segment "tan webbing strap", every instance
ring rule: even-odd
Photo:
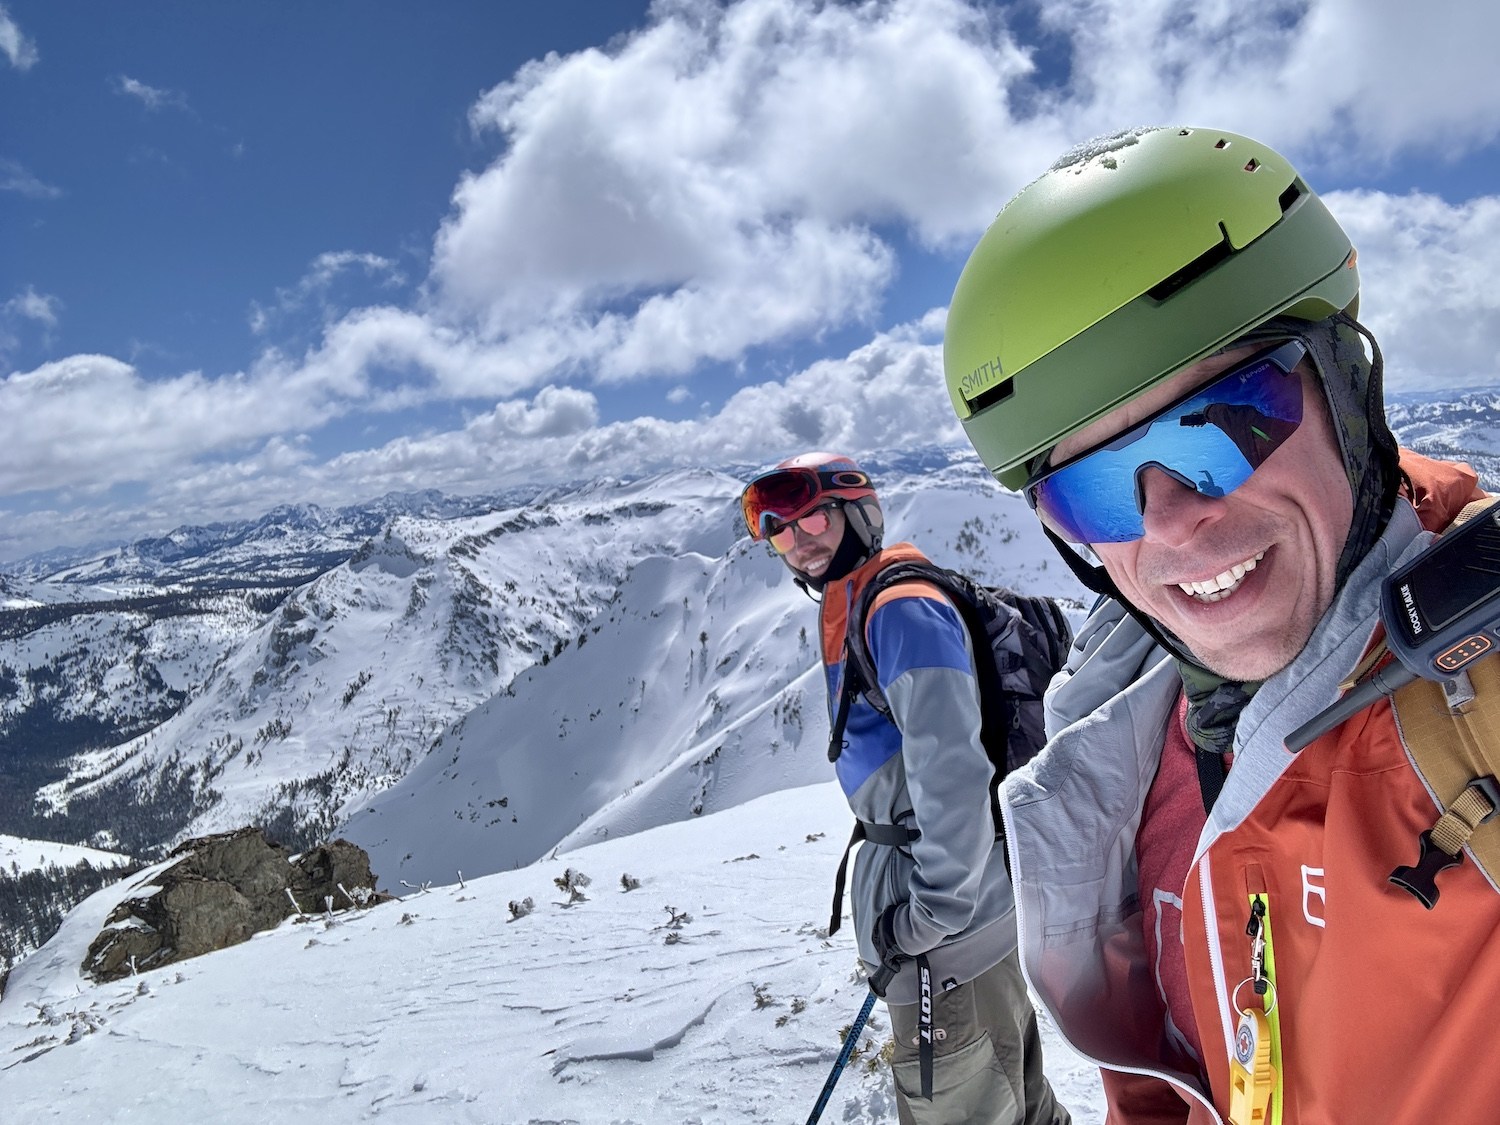
[[[1495,806],[1487,795],[1477,786],[1469,785],[1453,802],[1430,831],[1432,842],[1447,855],[1454,856],[1469,842],[1476,829],[1495,812]]]

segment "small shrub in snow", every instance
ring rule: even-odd
[[[514,921],[531,913],[534,908],[534,900],[529,896],[519,901],[513,900],[509,902],[508,907],[510,914],[509,921]]]
[[[563,892],[570,896],[564,905],[571,905],[578,902],[587,901],[587,896],[583,894],[582,889],[591,883],[591,879],[582,872],[567,867],[563,875],[555,878],[553,883]]]
[[[640,888],[640,880],[626,873],[621,875],[621,884],[623,892],[628,892]]]

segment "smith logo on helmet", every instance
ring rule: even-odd
[[[970,403],[982,393],[1005,379],[999,356],[981,365],[962,377],[959,382],[959,390],[965,401]]]

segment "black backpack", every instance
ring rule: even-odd
[[[1007,773],[1029,761],[1046,743],[1042,697],[1054,674],[1062,668],[1072,642],[1072,629],[1055,600],[1047,597],[1018,594],[1005,588],[981,586],[963,574],[926,562],[896,562],[884,568],[867,584],[851,610],[847,626],[842,690],[830,735],[829,759],[836,762],[844,747],[843,736],[850,704],[859,693],[885,718],[891,719],[890,706],[879,689],[877,674],[866,643],[865,626],[871,606],[880,592],[901,581],[927,581],[950,598],[968,629],[975,658],[982,715],[981,739],[996,773],[990,799],[998,832],[1000,824],[997,786]]]

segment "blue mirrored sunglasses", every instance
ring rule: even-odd
[[[1133,541],[1144,535],[1143,471],[1154,467],[1205,496],[1222,497],[1242,485],[1297,429],[1302,419],[1302,380],[1294,370],[1307,352],[1302,342],[1291,340],[1258,353],[1107,442],[1033,478],[1024,489],[1028,502],[1056,534],[1078,544]]]

